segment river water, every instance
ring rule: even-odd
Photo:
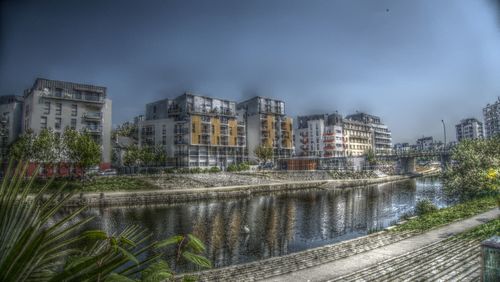
[[[442,186],[438,178],[419,178],[405,181],[354,188],[328,190],[316,189],[305,191],[262,195],[244,198],[219,200],[210,200],[179,204],[130,207],[91,208],[85,215],[93,215],[98,218],[85,228],[92,229],[99,228],[111,233],[116,233],[131,225],[138,225],[153,232],[153,239],[160,240],[176,234],[193,233],[208,245],[206,256],[212,261],[215,267],[220,267],[283,255],[358,237],[394,224],[406,213],[411,212],[419,199],[428,198],[441,208],[448,205],[442,192]],[[191,270],[182,265],[177,267],[179,271]]]

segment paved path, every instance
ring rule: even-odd
[[[326,281],[342,277],[367,268],[373,267],[378,264],[390,259],[394,259],[410,252],[414,252],[429,245],[438,243],[453,235],[460,233],[500,216],[500,210],[496,208],[489,211],[470,218],[441,227],[419,235],[413,236],[395,243],[344,258],[320,265],[308,268],[287,274],[273,277],[263,281]]]

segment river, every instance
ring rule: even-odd
[[[130,225],[138,225],[151,231],[154,239],[159,240],[176,234],[193,233],[208,245],[206,256],[212,261],[215,267],[220,267],[283,255],[366,235],[394,224],[406,213],[412,212],[418,199],[428,198],[441,208],[448,205],[442,192],[442,186],[439,178],[418,178],[404,181],[374,185],[363,187],[326,190],[320,189],[313,189],[306,191],[273,194],[226,200],[210,200],[170,205],[161,205],[130,207],[90,208],[85,215],[93,215],[98,218],[85,227],[89,229],[99,228],[111,233],[115,233]],[[190,270],[180,264],[176,270],[181,271]]]

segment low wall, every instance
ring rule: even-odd
[[[184,202],[213,199],[218,199],[244,197],[275,192],[298,191],[312,188],[319,189],[326,189],[352,187],[404,180],[411,178],[411,176],[391,176],[382,178],[347,180],[327,180],[299,181],[267,184],[251,185],[245,185],[225,187],[194,188],[190,189],[174,190],[161,190],[130,192],[81,193],[72,197],[65,206],[80,206],[84,205],[93,206],[118,206],[137,205],[164,204]]]

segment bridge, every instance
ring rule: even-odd
[[[434,150],[412,151],[401,151],[390,154],[378,155],[375,156],[377,160],[386,161],[397,161],[398,163],[399,173],[407,174],[410,173],[415,173],[415,162],[417,158],[432,157],[439,157],[443,168],[447,167],[451,161],[451,156],[452,148],[448,148],[444,149]]]

